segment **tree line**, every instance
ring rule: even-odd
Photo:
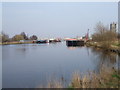
[[[37,40],[39,38],[35,35],[31,35],[33,36],[28,37],[25,32],[21,32],[20,34],[15,35],[11,38],[10,39],[9,35],[3,32],[1,32],[0,37],[0,42],[9,42],[14,41],[27,40]]]

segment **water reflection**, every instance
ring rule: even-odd
[[[108,52],[100,49],[98,48],[91,48],[92,52],[98,57],[99,60],[100,58],[101,63],[103,63],[107,61],[108,61],[112,64],[116,63],[116,58],[117,54],[115,53]]]
[[[115,63],[117,63],[117,59],[118,61],[120,57],[118,54],[105,51],[99,48],[90,47],[86,47],[87,54],[89,57],[89,54],[93,53],[92,54],[91,56],[90,54],[91,58],[91,59],[94,63],[96,67],[96,68],[95,72],[99,72],[103,64],[109,67],[118,67],[118,64]],[[66,44],[66,47],[67,45],[68,49],[73,50],[84,47],[86,46],[70,46]],[[118,60],[117,58],[118,56]]]
[[[93,62],[97,65],[96,66],[97,71],[98,73],[103,64],[108,67],[115,67],[117,60],[117,54],[115,53],[108,52],[98,48],[91,48],[91,52],[95,55],[95,58],[93,58]]]
[[[70,46],[66,44],[67,48],[71,50],[74,50],[79,48],[86,47],[87,56],[90,56],[91,60],[92,61],[93,61],[95,67],[96,65],[95,69],[96,68],[94,71],[98,73],[103,65],[103,64],[108,67],[118,67],[117,62],[117,57],[120,58],[118,54],[105,51],[99,48],[89,47],[83,46],[85,45],[81,46],[75,46],[77,45],[73,46]]]
[[[84,47],[82,46],[68,46],[66,47],[70,50],[73,50]]]
[[[17,52],[21,52],[24,53],[27,49],[23,47],[24,48],[15,49],[20,51]]]

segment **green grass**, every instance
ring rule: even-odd
[[[116,74],[113,74],[112,77],[114,77],[120,80],[120,75]]]

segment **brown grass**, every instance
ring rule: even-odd
[[[53,80],[49,82],[47,86],[47,88],[63,88],[62,82],[61,82],[57,80]]]
[[[99,74],[97,74],[93,72],[92,72],[87,75],[84,75],[81,79],[80,75],[81,77],[80,73],[75,72],[73,75],[71,85],[73,88],[118,88],[118,85],[120,82],[118,79],[118,78],[113,77],[114,74],[117,74],[116,70],[113,68],[103,66],[101,69]]]

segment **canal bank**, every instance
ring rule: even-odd
[[[106,51],[111,52],[117,53],[120,54],[120,45],[119,44],[117,45],[111,45],[108,47],[104,46],[97,42],[95,42],[89,41],[91,42],[87,42],[84,44],[88,47],[92,47],[90,46],[97,48],[99,48]]]
[[[16,42],[6,42],[0,43],[0,45],[7,45],[20,44],[29,44],[34,43],[32,41],[24,42],[14,41]]]

